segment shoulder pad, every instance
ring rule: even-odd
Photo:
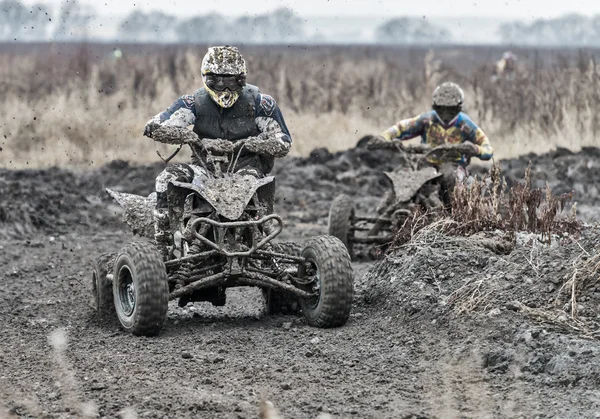
[[[275,110],[277,105],[275,101],[270,95],[262,94],[260,96],[260,100],[259,105],[266,116],[272,116],[272,115]]]

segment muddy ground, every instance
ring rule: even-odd
[[[346,327],[332,330],[311,329],[300,316],[263,316],[259,292],[253,289],[229,290],[227,306],[220,308],[197,302],[183,309],[172,306],[163,333],[157,338],[133,337],[121,331],[115,322],[100,323],[90,314],[87,291],[91,263],[98,254],[115,250],[132,239],[120,222],[118,209],[103,192],[103,186],[146,195],[152,191],[152,181],[163,165],[131,167],[126,162],[113,162],[99,169],[78,174],[58,169],[35,171],[0,170],[0,320],[0,417],[140,417],[163,418],[209,417],[242,418],[257,417],[260,397],[271,399],[284,418],[314,418],[327,412],[334,417],[389,418],[519,417],[600,418],[600,349],[594,333],[600,311],[600,286],[590,281],[578,296],[578,324],[570,320],[569,298],[559,291],[572,272],[572,264],[598,251],[600,232],[590,227],[578,243],[544,248],[525,236],[510,254],[501,254],[466,241],[455,241],[441,237],[399,251],[378,262],[355,263],[356,298],[352,315]],[[355,197],[359,211],[372,211],[388,186],[380,171],[392,169],[399,159],[394,154],[356,149],[333,155],[319,149],[306,159],[287,159],[276,166],[278,192],[276,210],[288,221],[282,240],[299,240],[325,232],[329,202],[341,191]],[[600,178],[600,150],[588,149],[575,155],[566,151],[502,162],[509,182],[520,179],[530,158],[533,162],[535,183],[549,183],[558,193],[575,190],[580,214],[586,222],[600,221],[600,194],[595,179]]]

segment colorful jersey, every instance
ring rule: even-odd
[[[403,140],[408,140],[421,135],[422,143],[434,147],[447,143],[456,144],[468,141],[479,146],[479,154],[476,156],[482,160],[488,160],[492,158],[493,154],[493,150],[486,135],[465,113],[461,113],[447,125],[443,123],[435,111],[432,110],[414,118],[403,120],[392,126],[381,134],[385,138],[389,140],[396,138]],[[468,160],[464,155],[456,160],[460,164],[464,165],[468,164]]]
[[[281,112],[276,102],[271,96],[263,94],[258,94],[255,103],[255,121],[260,132],[271,135],[283,142],[291,145],[292,139]],[[196,117],[196,103],[193,95],[184,95],[179,98],[165,111],[156,115],[150,122],[173,126],[186,127],[195,123]]]

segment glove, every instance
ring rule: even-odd
[[[244,142],[244,147],[248,152],[279,158],[284,157],[290,151],[290,145],[289,143],[273,137],[259,137],[249,138]]]
[[[172,126],[160,125],[152,130],[152,138],[156,141],[167,144],[176,145],[195,143],[199,142],[198,136],[192,131],[186,128]]]
[[[366,145],[369,150],[372,150],[385,148],[389,147],[392,143],[391,141],[386,139],[383,136],[379,135],[375,135],[377,136],[372,136],[369,140]]]
[[[144,130],[143,135],[147,137],[152,138],[152,134],[154,130],[160,127],[160,124],[153,119],[146,124]]]
[[[460,145],[460,151],[464,154],[469,157],[476,156],[480,155],[480,147],[477,145],[469,141],[467,141],[461,144]]]

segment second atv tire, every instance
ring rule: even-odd
[[[100,318],[102,318],[114,313],[114,309],[112,285],[108,278],[108,274],[112,273],[114,264],[116,257],[116,253],[106,253],[99,256],[94,262],[91,281],[91,302],[92,308]]]
[[[317,236],[309,240],[302,252],[305,262],[300,266],[299,277],[305,280],[315,278],[307,291],[318,293],[315,297],[308,299],[300,299],[300,304],[304,315],[308,323],[313,326],[323,328],[339,327],[346,323],[351,312],[353,297],[353,271],[349,254],[343,243],[338,238],[330,236]]]
[[[347,195],[339,195],[333,201],[330,208],[328,222],[328,234],[337,238],[345,245],[351,258],[353,256],[353,232],[352,227],[355,210],[353,200]]]
[[[122,327],[133,334],[149,336],[157,335],[161,330],[165,321],[168,307],[169,290],[166,269],[162,256],[152,244],[145,242],[135,242],[124,247],[119,253],[114,265],[113,294],[116,312]]]

